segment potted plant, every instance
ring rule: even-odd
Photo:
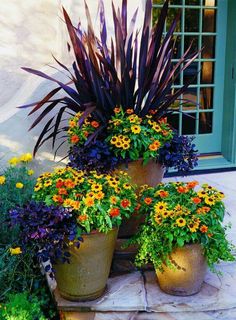
[[[50,260],[53,264],[53,269],[46,263],[46,271],[55,270],[55,276],[59,290],[62,296],[70,300],[90,300],[98,297],[104,292],[109,273],[119,225],[124,217],[128,217],[133,211],[136,205],[136,195],[134,187],[130,185],[128,176],[121,172],[115,176],[99,174],[95,171],[87,173],[68,167],[56,169],[51,173],[46,172],[38,178],[35,187],[34,201],[23,207],[11,211],[12,220],[19,224],[22,231],[21,236],[23,251],[25,244],[34,244],[39,260],[45,263]]]
[[[137,233],[129,243],[138,244],[138,251],[135,262],[138,267],[149,262],[153,263],[157,276],[160,288],[167,293],[177,295],[192,295],[200,290],[204,277],[207,265],[214,271],[214,264],[221,260],[228,261],[232,261],[235,259],[231,252],[232,246],[226,238],[226,227],[222,225],[225,209],[222,200],[224,194],[213,187],[205,184],[196,190],[197,182],[172,182],[165,184],[161,184],[154,188],[150,187],[144,187],[141,192],[140,209],[146,216],[146,220]]]

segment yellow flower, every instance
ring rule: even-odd
[[[104,198],[105,194],[101,191],[99,191],[99,192],[95,194],[95,199],[100,200]]]
[[[155,124],[151,127],[157,132],[161,132],[162,131],[161,127],[157,124]]]
[[[186,224],[186,220],[183,218],[179,218],[176,220],[176,224],[180,227],[184,227]]]
[[[189,222],[188,227],[191,233],[192,231],[192,233],[196,232],[199,226],[199,225],[192,223],[190,223]]]
[[[94,178],[99,179],[103,178],[104,175],[103,174],[99,174],[99,175],[96,173],[93,174]]]
[[[47,180],[44,182],[44,186],[47,187],[52,185],[52,180]]]
[[[69,121],[69,127],[72,128],[76,127],[76,121],[72,119],[70,120]]]
[[[97,192],[102,190],[102,185],[97,183],[98,184],[92,184],[91,189],[92,191]]]
[[[11,248],[9,249],[12,256],[13,255],[17,255],[22,253],[22,251],[20,247],[15,247],[17,248]]]
[[[17,187],[15,188],[22,189],[24,186],[24,184],[20,182],[17,182],[15,186]]]
[[[1,175],[3,176],[0,176],[0,185],[3,185],[4,184],[6,180],[5,176]]]
[[[19,163],[20,160],[16,157],[14,157],[9,160],[8,161],[9,164],[14,166]]]
[[[215,204],[215,199],[212,197],[206,197],[205,199],[205,203],[211,206]]]
[[[124,183],[123,186],[124,189],[130,190],[131,189],[131,185],[128,183]]]
[[[206,191],[202,190],[197,193],[198,197],[203,198],[208,197],[208,195]]]
[[[94,204],[94,199],[90,197],[87,197],[87,199],[86,197],[84,201],[86,206],[89,207],[93,206]]]
[[[27,172],[29,176],[33,175],[34,174],[34,170],[30,169],[27,171]]]
[[[113,204],[116,204],[117,202],[117,198],[115,196],[111,196],[110,198],[110,202]]]
[[[162,221],[162,216],[161,218],[160,214],[155,214],[154,218],[156,223],[160,225]]]
[[[166,211],[162,211],[161,214],[162,217],[165,218],[169,217],[171,215],[171,211],[165,210]]]
[[[86,196],[87,197],[95,198],[93,197],[95,197],[95,193],[91,191],[87,193]]]
[[[131,131],[135,134],[139,134],[141,131],[141,127],[138,125],[132,125],[131,127]]]
[[[158,213],[158,214],[163,212],[167,210],[167,203],[162,201],[160,202],[158,202],[154,207],[155,212]]]
[[[21,155],[20,160],[20,161],[25,162],[33,161],[32,160],[32,155],[29,153],[28,153]]]
[[[42,188],[42,184],[41,183],[37,183],[34,188],[35,193],[36,192],[38,191]]]
[[[63,204],[64,207],[72,207],[73,205],[73,200],[68,198],[67,200],[66,198]]]

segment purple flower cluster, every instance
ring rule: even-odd
[[[81,147],[75,146],[71,147],[69,154],[69,159],[70,161],[68,165],[72,167],[80,170],[84,170],[88,171],[95,170],[99,173],[108,173],[114,170],[118,162],[118,160],[115,156],[110,150],[106,142],[97,140],[86,146]]]
[[[70,254],[68,250],[68,241],[75,241],[75,244],[78,248],[83,238],[77,236],[77,226],[76,221],[69,210],[65,208],[57,206],[48,206],[43,203],[31,201],[22,207],[17,207],[10,211],[11,225],[19,227],[19,238],[16,245],[21,247],[24,252],[30,253],[33,257],[36,256],[40,262],[44,263],[46,272],[50,272],[50,275],[53,276],[53,270],[50,263],[60,262],[65,263],[65,262],[69,263]]]
[[[192,143],[194,137],[184,136],[180,136],[176,133],[173,138],[171,142],[166,143],[160,150],[158,161],[166,166],[167,169],[171,167],[178,170],[178,172],[185,174],[198,165],[198,157],[197,150],[195,150],[195,144]]]

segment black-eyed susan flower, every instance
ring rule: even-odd
[[[135,134],[139,134],[141,131],[141,127],[138,125],[132,125],[131,127],[131,131]]]
[[[186,220],[183,218],[178,218],[176,221],[177,226],[180,227],[184,227],[186,224]]]
[[[156,205],[155,203],[154,209],[157,214],[158,212],[158,214],[167,210],[167,203],[162,201],[160,203],[159,201]]]

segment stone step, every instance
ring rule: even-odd
[[[236,320],[236,263],[222,263],[216,268],[224,275],[219,276],[209,271],[207,273],[201,291],[196,295],[185,297],[171,296],[161,291],[158,285],[154,271],[134,272],[128,274],[118,275],[109,278],[106,291],[103,296],[96,300],[87,302],[73,302],[63,299],[56,288],[53,292],[62,319],[71,320],[77,319],[80,320],[120,320],[132,319],[143,320],[152,320],[156,319],[161,320],[209,320],[211,319]]]

